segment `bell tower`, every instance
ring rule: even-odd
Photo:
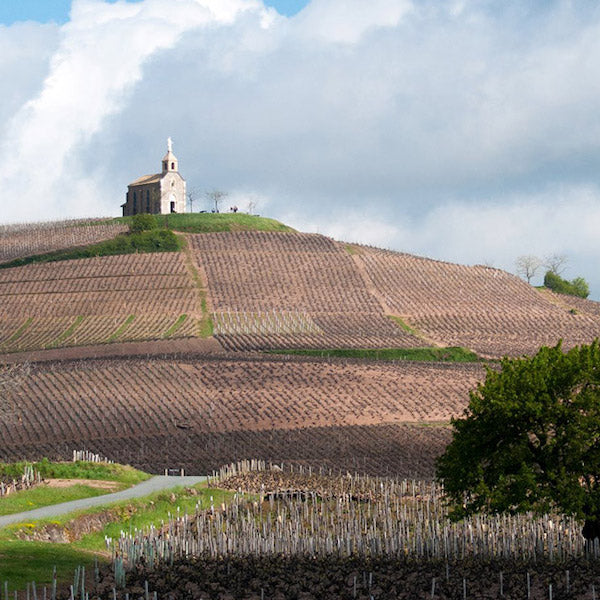
[[[178,172],[178,161],[172,151],[172,139],[169,137],[167,141],[168,150],[162,161],[162,175],[170,172]]]

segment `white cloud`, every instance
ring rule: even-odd
[[[600,201],[600,81],[596,73],[600,57],[600,7],[559,1],[529,6],[515,0],[499,3],[458,0],[451,2],[392,0],[314,0],[293,18],[284,18],[253,0],[145,0],[135,3],[75,0],[71,21],[59,30],[0,28],[0,71],[14,75],[19,56],[10,52],[10,38],[33,43],[41,56],[24,61],[26,74],[16,78],[11,109],[1,107],[0,149],[13,160],[0,164],[2,220],[118,213],[128,181],[158,169],[167,135],[172,135],[182,171],[191,188],[229,190],[241,208],[247,195],[260,199],[258,211],[322,233],[468,263],[488,261],[509,268],[518,254],[562,251],[570,256],[573,274],[594,278],[599,249],[595,239]],[[594,286],[600,298],[600,280]]]
[[[39,95],[26,102],[9,123],[1,146],[4,157],[9,153],[15,160],[3,163],[0,169],[0,187],[7,192],[3,208],[4,217],[34,218],[38,209],[34,204],[16,206],[7,200],[23,193],[24,185],[32,199],[44,199],[51,210],[75,210],[88,207],[87,198],[95,196],[94,191],[80,197],[78,188],[97,189],[94,181],[85,182],[88,176],[76,169],[77,160],[74,155],[80,146],[87,143],[98,133],[108,117],[121,109],[134,85],[142,78],[144,63],[156,52],[173,46],[184,32],[197,27],[217,24],[226,25],[232,22],[241,11],[259,7],[256,2],[239,0],[171,0],[167,6],[164,0],[146,0],[140,3],[125,3],[107,4],[101,0],[74,0],[70,21],[62,28],[60,45],[52,57],[50,69]]]

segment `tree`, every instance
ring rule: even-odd
[[[193,206],[194,202],[198,196],[198,189],[196,188],[192,188],[187,190],[186,194],[189,206],[189,212],[193,214]]]
[[[214,204],[214,208],[212,212],[219,213],[219,205],[222,199],[226,197],[229,193],[219,190],[213,190],[206,193],[207,198]]]
[[[515,262],[516,266],[517,274],[526,278],[528,284],[535,275],[535,274],[543,262],[537,257],[533,255],[522,255],[517,258]]]
[[[556,275],[561,275],[565,268],[568,261],[567,255],[562,254],[554,254],[546,257],[544,261],[544,265],[546,269]]]
[[[483,510],[495,512],[518,512],[531,511],[542,513],[555,508],[585,519],[584,534],[587,538],[600,537],[600,347],[596,339],[591,345],[578,347],[564,353],[560,343],[554,347],[542,347],[534,357],[503,358],[500,371],[488,368],[485,381],[470,393],[470,402],[462,418],[452,420],[453,437],[445,452],[437,461],[437,477],[444,482],[445,491],[452,505],[451,515],[457,518]]]

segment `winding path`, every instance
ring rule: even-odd
[[[189,486],[206,481],[206,476],[156,476],[125,490],[100,496],[75,500],[59,504],[52,505],[24,512],[0,516],[0,528],[18,522],[50,518],[77,510],[87,509],[92,507],[106,505],[124,500],[146,496],[154,492],[179,486]]]

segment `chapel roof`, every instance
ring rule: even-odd
[[[147,175],[141,177],[129,184],[129,186],[142,185],[159,182],[163,176],[163,173]]]

